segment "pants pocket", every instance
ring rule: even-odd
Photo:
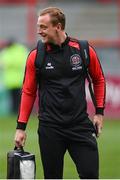
[[[93,131],[96,135],[97,137],[97,132],[98,134],[96,126],[93,124],[92,119],[91,121],[88,117],[88,121],[91,126],[93,130]]]

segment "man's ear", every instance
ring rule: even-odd
[[[61,31],[62,30],[62,26],[61,23],[58,23],[56,27],[58,31]]]

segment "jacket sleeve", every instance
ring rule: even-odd
[[[105,79],[101,65],[96,53],[94,49],[90,46],[89,48],[90,56],[90,63],[88,69],[90,75],[92,80],[94,92],[95,97],[97,105],[96,110],[96,114],[102,114],[103,116],[104,112],[105,104],[106,86]]]
[[[29,55],[27,59],[25,71],[24,77],[22,90],[21,99],[20,105],[18,118],[17,123],[17,129],[21,129],[25,130],[26,128],[27,123],[33,107],[35,99],[36,99],[37,83],[36,79],[36,75],[35,64],[34,64],[36,56],[36,50],[33,50]]]

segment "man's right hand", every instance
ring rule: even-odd
[[[26,138],[26,132],[25,131],[21,129],[17,129],[16,131],[15,138],[15,146],[19,148],[20,147],[22,146],[22,148],[25,144]]]

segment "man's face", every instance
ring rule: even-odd
[[[37,26],[37,33],[40,34],[41,38],[42,37],[43,42],[47,43],[49,42],[54,43],[57,36],[57,32],[59,31],[60,27],[59,25],[53,26],[53,24],[51,22],[51,18],[49,14],[46,14],[38,17]]]

